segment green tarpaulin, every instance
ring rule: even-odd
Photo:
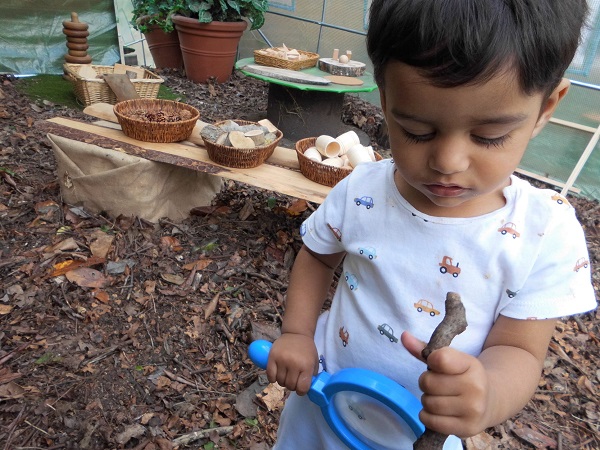
[[[67,53],[66,36],[63,32],[63,21],[71,21],[71,12],[76,12],[81,22],[89,24],[88,53],[92,58],[92,63],[98,65],[112,65],[120,60],[117,31],[113,0],[0,0],[0,72],[18,74],[35,74],[42,73],[51,74],[63,72],[64,57]]]

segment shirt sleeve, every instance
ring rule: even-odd
[[[540,237],[543,241],[537,254],[525,256],[535,258],[532,269],[517,295],[500,309],[500,315],[518,319],[539,319],[556,318],[589,311],[597,307],[597,302],[591,280],[591,267],[584,232],[575,215],[575,209],[571,208],[562,214],[554,216],[545,232]]]

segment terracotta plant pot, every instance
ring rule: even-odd
[[[144,34],[150,51],[156,67],[159,68],[168,68],[183,69],[183,59],[178,34],[176,31],[167,33],[158,26],[151,26],[148,32]]]
[[[232,22],[221,22],[201,23],[195,18],[190,18],[183,16],[173,16],[173,22],[178,33],[185,70],[187,78],[195,82],[206,83],[208,78],[215,77],[218,83],[226,82],[232,73],[237,51],[237,47],[243,33],[247,26],[246,21]]]

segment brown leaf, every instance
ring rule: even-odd
[[[82,267],[77,269],[70,271],[65,274],[67,279],[71,282],[83,287],[101,288],[106,286],[110,283],[111,279],[106,277],[100,272],[94,269]]]
[[[219,298],[220,294],[218,293],[217,293],[206,308],[204,312],[204,316],[205,320],[214,312],[218,303]]]
[[[521,439],[525,441],[530,444],[536,448],[544,449],[549,448],[553,449],[557,447],[557,442],[553,439],[529,427],[515,422],[515,427],[511,430]]]
[[[268,411],[282,410],[283,408],[285,392],[285,388],[276,383],[272,383],[267,386],[259,396],[259,397],[265,405]]]
[[[90,245],[90,249],[93,255],[99,258],[106,258],[114,240],[114,236],[106,233],[100,230],[95,230],[91,236],[92,241]]]
[[[187,264],[183,266],[183,269],[188,270],[193,270],[195,265],[195,270],[203,270],[207,267],[212,263],[212,259],[202,258],[200,259],[195,261]]]

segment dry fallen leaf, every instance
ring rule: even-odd
[[[101,288],[106,286],[110,283],[111,279],[106,277],[100,272],[94,269],[82,267],[68,272],[65,274],[67,279],[71,282],[83,287]]]
[[[259,397],[265,405],[269,411],[282,410],[283,408],[285,392],[285,388],[276,383],[272,383],[267,386],[262,392]]]

